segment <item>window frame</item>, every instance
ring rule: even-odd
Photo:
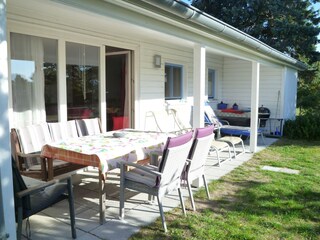
[[[207,91],[208,99],[212,100],[215,99],[216,99],[216,91],[217,83],[216,70],[212,68],[208,68],[207,74],[208,72],[207,83]],[[211,90],[211,91],[212,94],[210,96],[209,91],[210,93],[209,88],[209,83],[210,79],[212,81]]]
[[[165,64],[165,70],[164,68],[165,74],[165,89],[164,94],[165,100],[179,100],[183,99],[184,94],[183,91],[184,87],[183,89],[184,70],[184,66],[182,64],[166,63]],[[180,85],[180,96],[176,97],[177,96],[173,96],[174,94],[174,89],[175,91],[173,84],[174,86],[173,72],[173,68],[181,69],[180,70],[180,81],[179,79]],[[168,83],[168,81],[171,87],[169,90],[170,93],[169,96],[166,96],[166,84]],[[169,79],[166,73],[167,66],[171,68]]]

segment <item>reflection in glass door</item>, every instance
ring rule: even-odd
[[[88,118],[99,117],[99,47],[69,42],[68,42],[66,44],[66,64],[67,86],[67,98],[68,116],[68,120]]]
[[[130,51],[123,49],[116,48],[110,47],[106,47],[106,92],[107,114],[107,129],[108,131],[131,127],[131,112],[132,108],[130,98],[131,100],[131,85],[130,81],[131,77],[131,62],[130,60],[131,56]]]

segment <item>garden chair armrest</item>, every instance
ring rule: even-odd
[[[64,176],[62,177],[53,179],[53,180],[46,182],[42,182],[38,185],[30,187],[28,187],[28,189],[18,192],[17,195],[18,198],[22,198],[28,195],[30,195],[40,191],[48,187],[60,182],[63,182],[69,179],[71,180],[71,176]]]
[[[124,162],[126,163],[121,163],[120,166],[122,172],[125,168],[125,166],[129,166],[137,168],[150,174],[156,175],[157,176],[161,176],[162,174],[160,172],[152,170],[142,165],[139,165],[139,164]]]
[[[17,155],[20,157],[25,157],[23,158],[30,157],[41,157],[41,152],[28,153],[28,154],[20,152],[17,152]]]
[[[219,119],[220,122],[224,125],[230,125],[230,123],[226,120],[221,120]]]

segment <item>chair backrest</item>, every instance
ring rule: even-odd
[[[14,160],[18,163],[19,161],[18,162],[18,157],[17,153],[22,151],[21,150],[19,139],[18,136],[17,129],[13,128],[12,128],[10,132],[11,149],[12,156]],[[18,164],[18,168],[20,169],[20,167]]]
[[[185,129],[192,129],[193,115],[193,106],[189,104],[185,103],[185,104],[170,106],[168,107],[174,112],[175,118],[180,128]]]
[[[172,137],[174,138],[169,137],[165,146],[163,153],[162,159],[159,166],[159,170],[162,174],[161,179],[158,179],[157,186],[160,187],[168,185],[175,181],[180,181],[180,177],[182,172],[191,147],[193,135],[193,131],[188,132],[177,137]]]
[[[71,121],[47,123],[49,124],[48,125],[51,135],[53,141],[57,141],[64,140],[71,138],[75,138],[78,137],[78,134],[75,120],[69,120]]]
[[[196,169],[200,169],[204,167],[205,162],[207,155],[208,155],[211,144],[214,138],[214,127],[215,126],[211,125],[204,128],[197,128],[195,133],[195,137],[188,157],[191,161],[188,165],[186,170],[188,171],[192,171]]]
[[[145,117],[145,125],[144,129],[148,131],[155,131],[168,133],[179,132],[185,128],[177,118],[176,111],[173,109],[167,109],[169,110],[147,111]]]
[[[207,122],[218,127],[221,127],[222,125],[222,124],[219,119],[215,114],[213,110],[210,105],[206,105],[204,106],[205,118],[205,122]]]
[[[83,136],[92,135],[98,134],[102,132],[101,129],[100,122],[99,118],[93,118],[89,119],[79,119],[75,120],[76,122],[77,129],[78,133],[79,136]]]
[[[42,123],[44,124],[37,124],[19,128],[18,127],[17,132],[20,144],[21,150],[22,152],[27,154],[29,153],[40,152],[42,147],[43,146],[48,143],[52,142],[52,140],[49,129],[47,123]]]

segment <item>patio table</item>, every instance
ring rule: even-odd
[[[136,162],[148,158],[151,152],[158,151],[162,151],[168,135],[164,133],[154,132],[148,132],[131,129],[124,129],[116,131],[112,131],[96,135],[79,137],[51,143],[43,146],[41,153],[42,157],[50,159],[58,159],[87,166],[98,167],[99,173],[99,201],[100,223],[103,224],[105,220],[105,200],[104,187],[106,178],[105,173],[111,170],[119,167],[119,163],[123,161],[128,162]],[[113,133],[121,133],[125,135],[121,137],[114,137]]]

